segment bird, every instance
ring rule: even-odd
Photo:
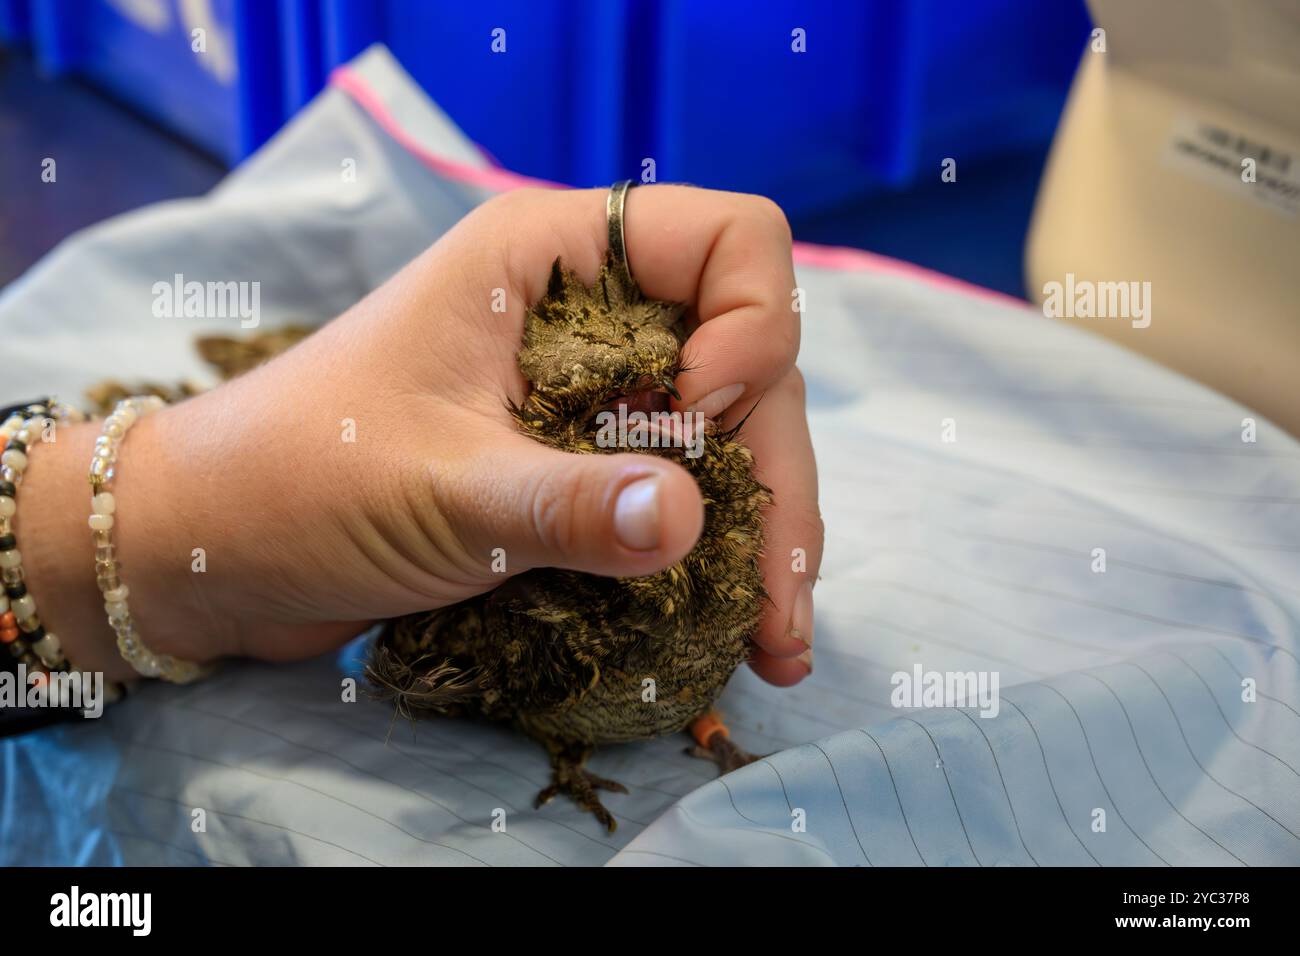
[[[772,502],[771,492],[755,476],[754,457],[740,436],[745,420],[728,429],[713,421],[693,426],[654,414],[668,412],[676,377],[689,368],[682,351],[687,338],[687,307],[646,297],[626,268],[609,253],[590,287],[555,258],[543,296],[527,310],[517,365],[531,388],[522,402],[505,401],[520,432],[547,446],[576,454],[642,453],[671,458],[688,470],[699,486],[705,513],[702,534],[686,557],[659,572],[639,577],[609,577],[559,568],[535,568],[513,576],[491,591],[442,608],[387,621],[373,646],[365,669],[375,697],[395,703],[396,713],[408,718],[474,717],[507,723],[541,744],[549,755],[552,780],[536,797],[537,807],[566,795],[613,833],[617,824],[598,791],[627,793],[624,785],[592,773],[585,765],[595,747],[654,738],[693,728],[697,744],[686,752],[714,761],[723,774],[757,759],[734,743],[713,706],[735,670],[747,659],[768,598],[758,563],[763,549],[763,515]],[[610,412],[620,406],[627,421],[638,411],[657,424],[626,431],[623,441],[609,441]]]
[[[733,673],[748,658],[767,597],[758,563],[763,547],[763,514],[772,502],[771,492],[755,477],[753,456],[741,439],[744,420],[728,430],[711,421],[698,433],[682,422],[650,427],[651,415],[668,412],[668,396],[680,399],[673,381],[689,367],[682,350],[687,337],[685,305],[646,298],[621,262],[608,253],[591,287],[555,259],[544,294],[526,313],[518,365],[531,390],[522,402],[506,404],[519,430],[544,445],[581,455],[627,451],[673,458],[695,478],[704,501],[705,519],[701,537],[686,557],[657,574],[619,579],[555,568],[530,569],[483,594],[452,605],[387,621],[371,650],[365,670],[375,697],[395,702],[397,715],[415,718],[478,717],[510,723],[545,747],[552,767],[551,781],[537,796],[538,807],[565,794],[613,832],[617,825],[597,791],[626,792],[624,785],[593,773],[584,766],[596,746],[649,739],[689,730],[697,743],[686,752],[715,762],[723,774],[758,759],[735,744],[713,705]],[[292,324],[246,337],[211,335],[196,339],[198,353],[224,381],[237,377],[273,358],[313,332],[311,325]],[[86,391],[91,405],[106,413],[121,396],[148,393],[176,402],[199,392],[197,385],[103,382]],[[620,408],[624,422],[643,414],[647,423],[623,444],[601,441],[612,411]]]

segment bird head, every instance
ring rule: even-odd
[[[574,423],[590,419],[596,412],[625,402],[631,410],[667,411],[669,395],[678,397],[673,381],[682,370],[681,347],[686,335],[682,322],[684,305],[647,299],[621,268],[607,258],[593,286],[588,287],[574,273],[563,268],[558,257],[553,264],[546,293],[527,313],[519,367],[533,387],[524,411]]]

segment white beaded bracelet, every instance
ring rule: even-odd
[[[166,403],[158,396],[136,396],[119,401],[105,421],[102,434],[97,440],[89,472],[89,480],[92,490],[90,524],[95,540],[95,567],[97,583],[104,597],[109,624],[115,631],[120,655],[139,673],[146,677],[157,677],[176,683],[189,683],[206,675],[210,668],[163,654],[156,654],[147,647],[136,628],[127,604],[129,591],[119,578],[112,532],[115,521],[116,501],[110,489],[119,452],[125,434],[138,419],[163,407]]]

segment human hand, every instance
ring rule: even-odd
[[[288,660],[325,651],[381,619],[454,603],[503,583],[492,556],[504,554],[508,574],[548,565],[622,577],[653,573],[685,557],[701,532],[704,505],[688,472],[666,458],[637,454],[571,456],[521,436],[505,405],[527,392],[516,362],[527,306],[541,298],[555,256],[590,283],[607,248],[605,191],[516,191],[488,201],[358,305],[267,366],[139,422],[127,441],[117,482],[119,552],[140,632],[154,650],[198,661],[229,654]],[[757,635],[753,666],[765,679],[784,686],[804,677],[812,665],[803,636],[811,641],[812,593],[823,549],[815,468],[795,359],[799,336],[788,226],[775,204],[752,197],[668,185],[633,190],[627,201],[626,236],[629,262],[647,296],[690,303],[699,322],[684,350],[693,367],[678,378],[676,410],[691,407],[732,424],[763,397],[743,430],[761,480],[773,490],[762,570],[772,601]],[[806,552],[806,571],[791,571],[796,547]],[[204,573],[191,570],[197,548],[203,548]]]

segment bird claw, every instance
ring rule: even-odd
[[[684,752],[689,756],[709,760],[718,765],[721,776],[764,758],[763,756],[751,754],[737,746],[723,733],[716,733],[711,736],[708,748],[697,745],[686,748]]]
[[[599,799],[596,791],[603,790],[618,793],[628,793],[627,787],[618,782],[598,775],[588,770],[582,765],[586,758],[587,753],[560,752],[552,756],[553,775],[551,783],[537,794],[534,807],[540,808],[561,794],[567,795],[581,808],[591,812],[612,834],[617,828],[616,820]]]

